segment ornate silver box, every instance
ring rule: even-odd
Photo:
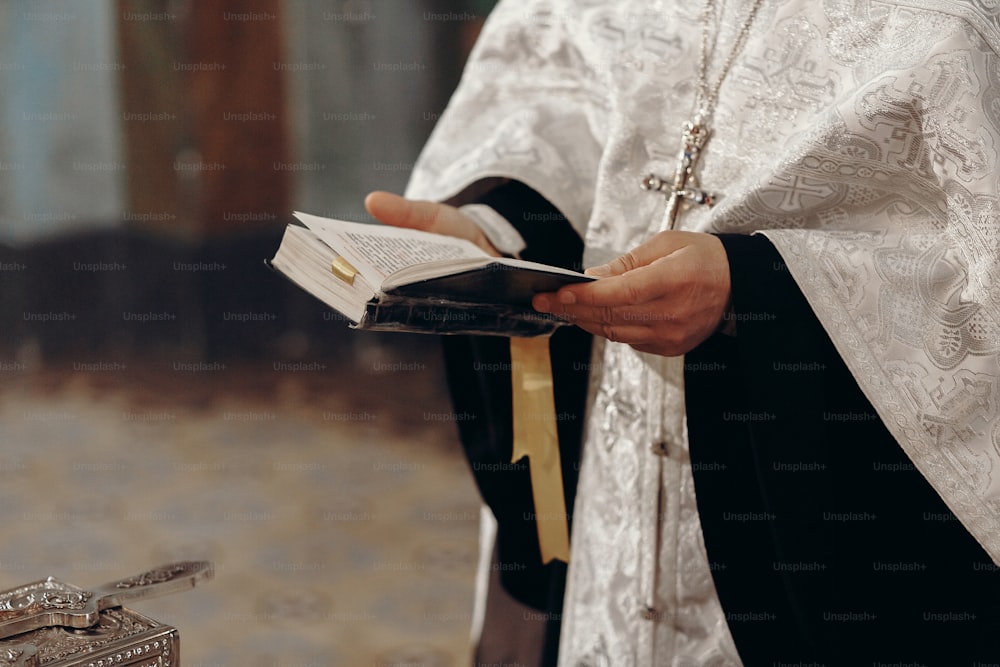
[[[159,623],[123,606],[124,602],[156,596],[188,588],[212,576],[212,565],[206,562],[184,562],[169,565],[89,590],[59,580],[52,577],[0,592],[0,667],[175,667],[179,664],[179,636],[176,628]]]

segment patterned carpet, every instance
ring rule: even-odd
[[[194,364],[155,358],[139,364],[96,360],[40,364],[24,361],[0,364],[0,511],[4,538],[0,547],[0,584],[4,589],[51,575],[81,586],[94,586],[174,560],[207,559],[216,563],[216,577],[193,591],[131,605],[140,613],[179,628],[184,666],[457,666],[471,663],[468,642],[480,502],[458,446],[435,347],[421,343],[424,362],[414,363],[414,354],[378,345],[353,350],[344,366],[266,362]]]

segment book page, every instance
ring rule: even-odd
[[[326,244],[319,240],[315,233],[304,227],[288,225],[279,248],[270,263],[271,267],[281,272],[293,282],[332,308],[347,316],[353,323],[358,323],[364,316],[366,303],[374,296],[374,290],[365,277],[360,274],[351,282],[340,279],[331,279],[331,265],[338,255]]]
[[[323,241],[341,255],[372,282],[380,282],[388,275],[404,267],[436,261],[489,256],[474,244],[465,240],[411,229],[327,219],[296,212],[297,217]]]

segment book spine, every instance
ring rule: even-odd
[[[508,337],[531,337],[549,334],[557,328],[569,324],[548,314],[508,306],[475,304],[434,299],[393,298],[383,295],[381,301],[367,303],[365,315],[356,328],[360,329],[437,334],[459,334],[492,335]]]

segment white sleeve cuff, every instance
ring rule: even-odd
[[[490,206],[483,204],[469,204],[459,207],[460,211],[471,219],[483,233],[494,247],[502,253],[516,257],[526,248],[526,243],[516,228]]]

